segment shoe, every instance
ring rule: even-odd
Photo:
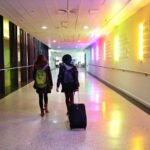
[[[45,116],[44,115],[44,110],[42,110],[41,113],[41,117]]]
[[[49,111],[47,105],[45,105],[45,112],[48,113],[49,113]]]
[[[49,111],[47,110],[44,111],[47,113],[49,113]]]

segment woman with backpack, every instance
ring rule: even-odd
[[[47,62],[47,60],[45,56],[43,55],[39,55],[36,60],[34,64],[34,66],[33,77],[35,82],[34,83],[34,87],[39,96],[39,104],[41,112],[41,116],[43,117],[45,113],[46,113],[50,112],[48,110],[48,93],[52,93],[51,92],[53,85],[52,77],[50,67]]]
[[[62,62],[64,63],[60,64],[59,68],[59,72],[57,82],[57,88],[56,90],[58,93],[59,89],[58,91],[60,84],[62,85],[62,89],[61,92],[64,92],[66,101],[67,111],[67,115],[68,113],[68,109],[70,105],[74,103],[74,92],[77,91],[78,91],[79,85],[78,76],[78,72],[76,66],[75,67],[72,63],[71,65],[72,58],[71,55],[67,54],[62,57]]]

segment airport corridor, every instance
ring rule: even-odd
[[[64,93],[56,92],[56,83],[58,71],[57,69],[52,71],[53,82],[54,86],[51,94],[48,95],[49,101],[48,105],[49,107],[49,113],[42,117],[40,115],[38,96],[33,88],[33,82],[14,92],[0,100],[0,150],[150,150],[150,116],[145,112],[105,85],[87,73],[82,68],[78,68],[80,86],[79,91],[80,103],[84,103],[86,105],[87,119],[87,127],[85,131],[84,129],[78,130],[70,130],[68,118],[66,112],[65,98]],[[75,102],[78,102],[78,95],[75,93]]]

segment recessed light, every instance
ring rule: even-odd
[[[88,26],[85,26],[83,27],[85,30],[89,28]]]
[[[47,26],[43,26],[40,28],[44,29],[47,29]]]
[[[56,43],[56,40],[53,40],[54,43]]]

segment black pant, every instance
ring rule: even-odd
[[[74,103],[74,92],[65,92],[65,96],[66,100],[67,112],[69,107],[69,106]]]
[[[46,93],[39,93],[39,105],[41,110],[43,110],[43,98],[44,100],[44,104],[47,105],[48,103],[48,94]]]

